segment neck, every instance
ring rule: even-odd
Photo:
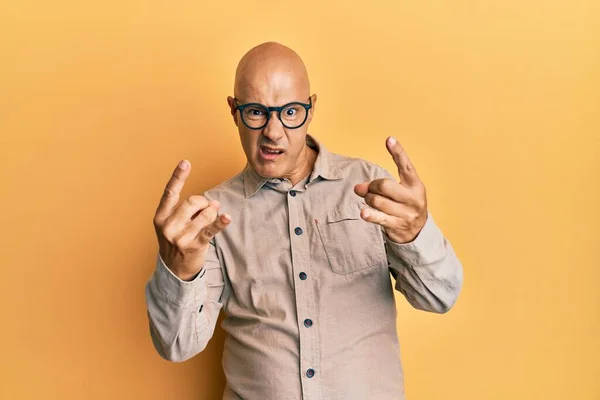
[[[312,172],[316,160],[318,155],[318,152],[306,145],[303,150],[299,157],[299,161],[298,168],[292,171],[290,175],[286,177],[291,183],[293,187],[294,186]]]

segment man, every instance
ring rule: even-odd
[[[437,313],[447,312],[455,302],[462,285],[462,267],[451,246],[428,213],[425,188],[401,145],[391,137],[385,143],[398,168],[400,183],[379,166],[362,160],[330,153],[307,131],[314,114],[318,96],[311,96],[307,71],[297,53],[277,43],[265,43],[250,50],[241,60],[236,72],[233,98],[227,99],[248,163],[240,174],[201,195],[190,196],[178,205],[180,192],[192,166],[183,159],[168,183],[154,219],[159,245],[156,270],[147,285],[146,292],[151,335],[160,356],[172,361],[185,361],[203,350],[213,334],[221,307],[226,314],[222,326],[227,333],[222,363],[227,381],[223,399],[345,399],[404,399],[403,378],[396,328],[396,310],[390,273],[395,279],[394,287],[416,308]]]

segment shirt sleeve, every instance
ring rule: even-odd
[[[438,313],[444,313],[451,309],[455,303],[461,290],[463,282],[463,267],[451,244],[436,224],[432,215],[428,212],[426,223],[413,241],[409,243],[401,244],[395,242],[387,236],[384,229],[382,228],[390,271],[396,280],[395,289],[402,293],[409,303],[417,309]],[[376,166],[375,178],[387,178],[397,180],[389,172],[380,166]]]
[[[463,268],[450,243],[444,236],[436,224],[431,214],[429,214],[426,223],[414,241],[404,244],[400,244],[393,241],[383,232],[386,244],[388,262],[392,275],[396,278],[395,289],[402,293],[410,304],[417,309],[438,313],[446,313],[455,303],[463,284]]]
[[[214,241],[210,242],[205,264],[198,275],[191,281],[184,281],[179,278],[167,267],[158,253],[155,271],[147,283],[145,292],[150,333],[155,348],[162,357],[170,361],[179,362],[184,361],[203,351],[213,334],[222,305],[220,298],[224,284],[221,266],[217,256]]]

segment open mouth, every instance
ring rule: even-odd
[[[266,154],[269,155],[279,155],[283,153],[284,151],[279,149],[275,149],[264,146],[261,146],[261,151]]]
[[[270,161],[274,161],[278,159],[284,152],[284,150],[280,149],[272,148],[264,146],[260,146],[260,155],[263,160]]]

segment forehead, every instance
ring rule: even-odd
[[[261,71],[250,71],[239,81],[237,97],[242,103],[252,102],[256,102],[264,104],[268,106],[275,106],[297,101],[307,102],[309,95],[309,88],[305,79],[292,71],[284,69],[267,70]]]

